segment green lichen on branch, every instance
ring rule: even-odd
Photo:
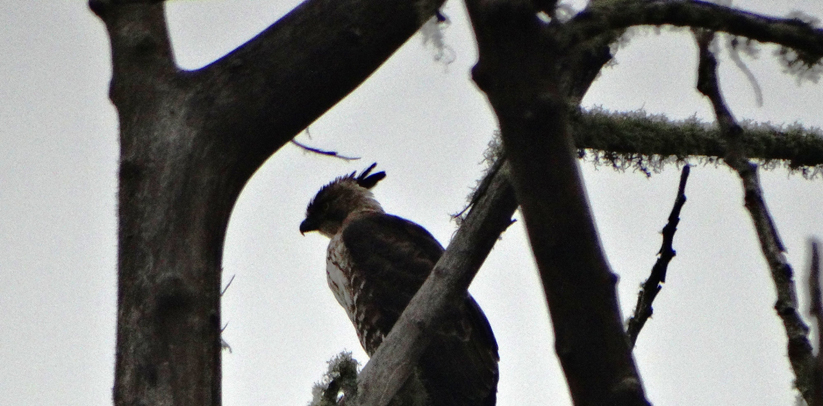
[[[505,162],[505,155],[499,130],[496,130],[488,144],[487,148],[483,154],[483,159],[480,163],[485,165],[484,175],[478,180],[467,198],[467,204],[460,212],[450,215],[456,224],[459,228],[472,206],[484,195],[496,173],[500,170]]]
[[[328,361],[328,369],[320,381],[315,383],[312,389],[312,399],[307,406],[345,406],[349,404],[359,404],[357,398],[358,390],[359,362],[353,358],[351,352],[343,351]],[[415,370],[387,406],[424,406],[428,404],[428,396],[422,382],[419,369]]]
[[[351,352],[341,352],[328,362],[328,369],[321,380],[315,384],[312,390],[313,399],[308,406],[336,406],[341,395],[351,398],[356,395],[358,370],[359,363],[353,358]]]
[[[629,169],[640,171],[648,176],[653,172],[660,172],[666,164],[680,164],[688,162],[700,164],[719,164],[726,153],[726,143],[715,124],[704,122],[694,117],[684,120],[671,120],[663,115],[653,115],[641,110],[630,112],[611,112],[598,107],[587,111],[577,110],[570,115],[570,123],[580,158],[597,166],[605,165],[621,171]],[[818,127],[806,128],[799,124],[777,125],[744,121],[741,125],[743,129],[742,143],[748,157],[766,170],[785,167],[792,173],[800,173],[804,178],[811,179],[823,174],[823,132]],[[486,166],[484,176],[479,180],[467,198],[468,204],[459,212],[452,215],[458,226],[474,202],[482,195],[490,180],[501,167],[505,156],[499,132],[495,131],[482,161]]]
[[[726,154],[726,144],[716,126],[694,118],[678,121],[671,120],[662,115],[653,115],[640,111],[618,113],[596,108],[588,111],[580,111],[573,113],[571,123],[576,144],[580,152],[580,156],[597,164],[605,162],[617,169],[638,169],[646,173],[659,170],[667,163],[682,162],[690,158],[696,158],[704,162],[715,163]],[[742,143],[748,156],[762,163],[765,168],[786,167],[793,172],[799,172],[810,179],[823,172],[823,132],[817,128],[805,128],[798,124],[788,125],[775,125],[764,123],[743,122]]]

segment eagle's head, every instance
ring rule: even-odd
[[[339,177],[323,187],[310,202],[306,211],[306,218],[300,225],[301,234],[312,231],[319,231],[322,235],[331,238],[340,230],[343,222],[350,213],[363,210],[383,211],[381,206],[375,199],[370,189],[387,175],[382,171],[370,175],[371,170],[377,165],[374,163],[357,176],[355,172]]]

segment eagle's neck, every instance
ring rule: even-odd
[[[324,197],[326,199],[323,203],[330,206],[323,214],[319,216],[320,220],[317,230],[325,237],[332,238],[336,235],[341,232],[344,225],[348,218],[359,215],[361,213],[385,213],[382,207],[370,191],[351,182],[339,182],[326,187],[330,189]]]
[[[356,195],[356,199],[350,212],[350,214],[357,212],[374,212],[385,213],[382,207],[371,192],[371,191],[361,188]]]

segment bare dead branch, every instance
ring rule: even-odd
[[[811,343],[808,338],[809,329],[798,312],[796,289],[793,279],[793,271],[784,254],[785,248],[781,240],[765,202],[757,173],[757,165],[748,161],[740,142],[741,130],[725,103],[719,88],[716,74],[717,60],[708,49],[714,35],[710,31],[696,30],[695,35],[699,48],[699,60],[697,89],[711,101],[722,133],[727,140],[729,147],[725,160],[727,164],[738,172],[743,184],[745,195],[745,206],[751,215],[760,243],[762,252],[769,266],[777,291],[776,310],[783,323],[788,339],[788,355],[796,377],[795,385],[800,392],[807,404],[813,404],[814,382],[814,360]]]
[[[810,312],[816,319],[820,328],[823,328],[823,293],[821,290],[820,267],[819,244],[815,239],[810,242],[811,254],[809,277],[810,300],[811,300]],[[819,338],[823,345],[823,334],[819,334]]]
[[[821,289],[820,264],[819,245],[816,240],[810,241],[811,255],[809,274],[809,285],[811,305],[810,306],[810,313],[816,320],[817,325],[818,347],[818,353],[816,357],[816,363],[814,375],[814,390],[812,406],[823,406],[823,293]]]
[[[359,160],[361,157],[352,157],[344,156],[339,154],[335,151],[329,151],[310,147],[293,139],[290,142],[302,149],[309,152],[327,156],[333,157],[347,161],[355,160]]]
[[[724,32],[753,39],[762,42],[774,43],[786,46],[807,54],[823,57],[823,31],[795,18],[773,18],[702,1],[679,1],[657,0],[646,1],[626,0],[604,2],[598,2],[577,15],[569,28],[575,31],[573,42],[581,42],[614,29],[624,29],[632,26],[645,25],[669,25],[698,28]]]
[[[652,269],[650,276],[644,283],[639,293],[634,315],[628,320],[627,333],[633,347],[636,342],[637,338],[646,321],[653,313],[652,303],[662,288],[661,283],[665,283],[666,272],[668,265],[676,254],[673,248],[673,238],[680,220],[680,212],[686,201],[685,188],[691,166],[685,165],[682,170],[677,196],[674,205],[662,232],[663,239],[658,258]]]
[[[431,336],[449,308],[462,298],[471,281],[500,235],[509,225],[517,204],[514,192],[508,180],[507,170],[501,170],[491,173],[493,177],[483,196],[476,202],[428,278],[406,308],[390,332],[358,376],[358,396],[354,399],[346,399],[345,406],[384,406],[388,404],[413,372],[414,367],[430,341]]]

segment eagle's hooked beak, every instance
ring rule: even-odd
[[[300,230],[302,236],[303,235],[307,232],[314,231],[318,230],[317,226],[312,222],[311,223],[309,219],[307,219],[300,223],[299,232]]]

